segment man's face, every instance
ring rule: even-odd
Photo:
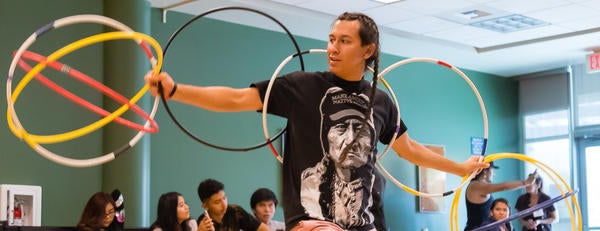
[[[268,201],[264,201],[258,202],[253,210],[254,213],[257,219],[266,224],[269,224],[271,219],[273,218],[275,211],[275,204],[273,201],[269,200]]]
[[[345,20],[339,20],[334,23],[331,31],[327,48],[329,69],[333,73],[343,78],[358,73],[364,72],[365,60],[371,56],[373,52],[369,50],[372,45],[362,46],[360,36],[359,37],[360,22],[356,20],[351,21]]]
[[[345,147],[351,143],[355,135],[360,131],[362,126],[364,126],[360,120],[356,119],[347,119],[331,127],[327,135],[329,143],[329,153],[333,161],[343,168],[351,168],[349,167],[357,168],[362,166],[367,163],[371,148],[370,141],[370,129],[366,128],[359,134],[357,140],[354,144],[348,151],[346,159],[342,163],[338,163],[342,152]]]
[[[214,194],[209,198],[208,198],[206,202],[203,202],[203,207],[207,210],[212,214],[219,216],[223,216],[225,213],[228,205],[227,200],[227,198],[224,191],[222,190]]]
[[[502,202],[498,202],[494,207],[490,213],[491,217],[495,220],[501,220],[507,218],[509,215],[509,210],[508,205]]]

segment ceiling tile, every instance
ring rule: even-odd
[[[532,28],[534,29],[513,32],[504,34],[504,32],[496,36],[483,37],[471,40],[465,41],[479,48],[494,46],[503,45],[523,41],[531,40],[570,32],[564,28],[556,26],[545,26],[547,27]]]
[[[547,26],[534,28],[527,30],[518,31],[508,34],[511,36],[517,37],[526,40],[542,37],[545,37],[572,32],[574,31],[566,28],[553,25],[552,25]]]
[[[580,1],[579,4],[583,6],[590,7],[588,8],[596,9],[600,10],[600,0],[587,0],[585,1]]]
[[[309,1],[310,0],[272,0],[270,1],[278,2],[290,5],[295,5]]]
[[[485,4],[488,6],[515,13],[525,14],[526,13],[555,7],[562,6],[569,4],[569,2],[564,0],[524,0],[526,1],[520,0],[499,0]]]
[[[491,2],[497,1],[499,0],[469,0],[469,2],[471,2],[479,4],[483,4]]]
[[[466,42],[477,38],[481,38],[499,36],[501,33],[474,27],[472,26],[465,25],[446,30],[430,33],[424,35],[441,39],[448,40],[459,43],[470,45],[472,45]]]
[[[418,34],[430,33],[452,28],[460,27],[461,25],[456,23],[430,16],[423,16],[425,17],[420,17],[400,22],[387,24],[386,27],[413,33]]]
[[[402,8],[416,12],[420,12],[427,15],[431,15],[446,11],[453,9],[458,9],[468,7],[474,5],[474,3],[464,0],[446,0],[442,1],[436,0],[408,0],[397,3],[397,6]]]
[[[600,16],[596,16],[594,20],[589,19],[589,18],[577,20],[573,20],[566,22],[555,24],[555,25],[576,31],[592,29],[596,28],[600,28],[600,20],[597,20],[597,18],[600,18]]]
[[[558,23],[587,18],[593,16],[598,16],[599,14],[598,10],[588,8],[583,6],[577,5],[569,5],[567,6],[562,6],[534,12],[528,14],[528,16],[541,20],[546,21],[552,23]]]
[[[298,6],[311,9],[331,15],[336,16],[341,14],[345,12],[359,12],[376,7],[383,5],[382,3],[378,3],[374,1],[368,0],[354,0],[350,1],[346,0],[325,0],[327,1],[319,0],[310,0],[297,5]]]
[[[378,24],[383,25],[395,22],[403,21],[418,17],[423,16],[423,14],[421,14],[401,8],[396,4],[387,5],[373,8],[364,11],[362,12],[373,18]]]

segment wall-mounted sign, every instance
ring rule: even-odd
[[[586,56],[586,71],[589,75],[589,73],[593,73],[600,72],[600,53],[594,53]]]

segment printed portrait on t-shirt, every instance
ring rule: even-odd
[[[329,88],[320,103],[321,121],[321,128],[320,133],[323,155],[323,159],[314,166],[306,169],[302,172],[301,193],[301,202],[310,217],[330,220],[343,227],[357,227],[372,224],[373,216],[369,209],[373,203],[371,195],[374,179],[373,172],[375,136],[372,112],[365,121],[365,112],[368,107],[368,97],[364,94],[349,93],[338,87]]]

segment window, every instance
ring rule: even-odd
[[[571,178],[572,171],[571,166],[571,146],[569,132],[569,74],[564,70],[555,71],[521,79],[519,83],[520,103],[520,109],[522,121],[523,147],[523,153],[548,166],[572,187]],[[538,172],[542,178],[544,183],[542,191],[553,198],[561,194],[557,186],[564,189],[562,182],[553,173],[546,174],[539,168]],[[553,230],[569,230],[571,223],[570,214],[565,202],[561,201],[553,205],[558,209],[559,222],[553,225]],[[524,166],[524,176],[538,169],[535,165],[528,162]],[[552,181],[553,176],[557,182]]]
[[[558,136],[563,136],[568,134],[568,110],[563,110],[549,112],[531,115],[524,117],[524,124],[525,136],[527,140],[535,139],[540,138]]]
[[[583,126],[596,125],[600,124],[600,73],[590,74],[585,74],[585,68],[583,65],[573,66],[574,90],[575,103],[577,104],[576,111],[576,126]]]
[[[556,171],[561,178],[571,187],[571,164],[564,164],[566,163],[570,163],[569,146],[569,138],[563,138],[561,139],[553,139],[545,141],[533,142],[528,142],[525,146],[525,153],[529,156],[549,166],[551,166],[552,170]],[[552,198],[559,196],[561,193],[558,189],[557,185],[564,190],[564,185],[555,175],[546,175],[539,168],[538,172],[542,178],[544,183],[542,191],[547,194]],[[564,201],[554,204],[559,213],[560,223],[570,224],[570,215]],[[527,163],[525,166],[525,173],[531,173],[537,168],[534,164]],[[550,176],[554,177],[558,182],[556,183],[551,180]],[[556,230],[562,230],[564,229],[556,228]]]

